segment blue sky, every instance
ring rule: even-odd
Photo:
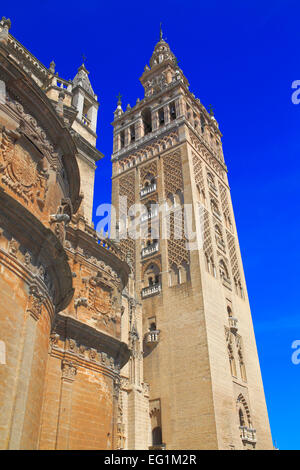
[[[47,66],[53,58],[59,75],[67,79],[73,78],[85,55],[92,85],[99,98],[98,148],[106,156],[98,165],[96,174],[95,205],[110,201],[110,189],[113,112],[116,106],[116,95],[120,92],[123,96],[123,109],[129,102],[133,107],[137,97],[143,98],[143,90],[139,79],[159,37],[159,22],[163,23],[164,34],[190,83],[190,88],[205,106],[212,104],[223,135],[223,142],[251,306],[273,438],[281,449],[300,449],[299,410],[300,367],[291,363],[291,343],[300,337],[299,294],[299,255],[300,105],[291,103],[292,82],[300,78],[300,37],[299,33],[300,3],[293,0],[210,1],[206,2],[183,0],[140,2],[135,1],[119,2],[95,1],[60,3],[48,0],[24,1],[15,0],[2,7],[1,14],[12,19],[11,33]]]

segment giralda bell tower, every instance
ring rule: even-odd
[[[150,414],[152,447],[171,449],[269,449],[273,448],[251,315],[222,147],[221,134],[216,119],[189,90],[189,84],[162,35],[140,80],[146,96],[133,107],[128,106],[123,112],[120,98],[114,116],[112,202],[117,210],[117,224],[121,247],[126,253],[131,264],[136,283],[136,298],[142,303],[143,323],[144,376],[150,387]],[[130,235],[124,236],[124,220],[131,224],[134,211],[130,208],[135,204],[144,204],[139,220],[144,234],[140,237]],[[152,234],[144,229],[152,224]]]

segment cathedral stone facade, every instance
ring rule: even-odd
[[[167,43],[161,37],[141,79],[145,92],[145,98],[123,112],[120,100],[114,115],[113,172],[112,202],[117,209],[116,228],[110,239],[94,230],[92,219],[95,163],[104,156],[96,149],[98,101],[84,63],[72,81],[59,77],[53,61],[48,69],[10,34],[10,19],[0,20],[0,396],[0,449],[269,449],[272,443],[251,317],[218,125],[215,119],[189,91],[189,85]],[[131,219],[123,208],[124,197],[128,207],[141,203],[147,208],[140,221],[147,233],[142,239],[120,236],[121,221]],[[177,232],[184,224],[182,215],[187,204],[192,208],[191,219],[196,237],[191,248],[187,235],[178,238]],[[168,228],[158,206],[163,202],[171,223]],[[154,220],[156,233],[147,234],[148,227]],[[165,227],[167,237],[159,236]]]

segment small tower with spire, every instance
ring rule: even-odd
[[[79,68],[77,73],[73,80],[73,104],[76,108],[78,112],[76,120],[80,123],[79,124],[83,125],[92,133],[96,133],[97,120],[97,116],[99,104],[96,96],[93,90],[88,76],[89,73],[85,66],[84,61]]]

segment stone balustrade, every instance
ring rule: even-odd
[[[148,186],[145,186],[140,192],[140,197],[143,198],[143,197],[156,191],[157,185],[156,187],[156,183],[154,183]]]
[[[151,330],[147,332],[145,336],[145,341],[147,345],[154,345],[158,343],[159,342],[159,338],[160,330]]]
[[[243,442],[256,443],[256,430],[252,428],[245,426],[240,426],[240,436]]]
[[[153,254],[157,252],[158,252],[159,246],[158,242],[156,242],[149,245],[142,249],[141,253],[141,257],[144,258]]]
[[[147,287],[143,288],[141,294],[143,299],[151,296],[159,294],[161,291],[161,285],[162,284],[158,283]]]
[[[228,319],[230,330],[234,333],[236,333],[238,330],[238,319],[233,317],[229,317]]]

